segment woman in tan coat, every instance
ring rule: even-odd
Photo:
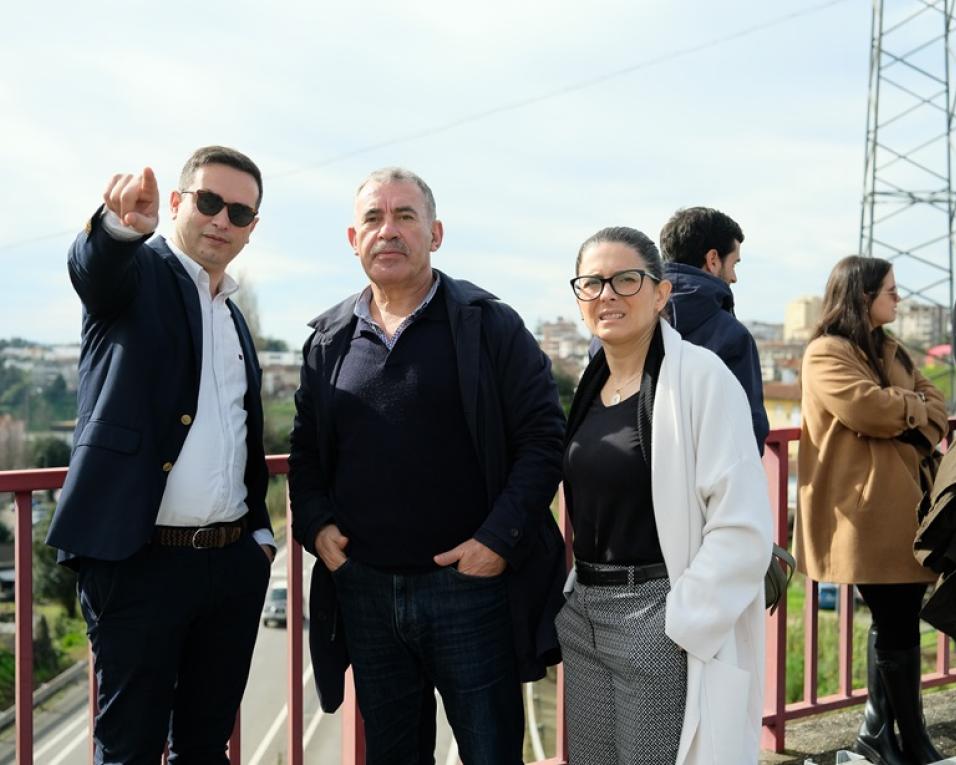
[[[802,422],[798,468],[800,502],[795,532],[798,568],[814,580],[855,584],[873,614],[868,653],[868,701],[855,749],[872,761],[886,765],[923,764],[943,759],[926,732],[920,700],[919,612],[926,587],[936,576],[916,562],[911,548],[916,529],[916,507],[921,495],[918,473],[920,461],[940,442],[947,430],[947,414],[941,393],[918,371],[904,349],[882,329],[895,319],[899,299],[891,264],[885,260],[852,256],[839,261],[828,280],[821,321],[804,355],[802,375]],[[893,731],[894,719],[900,728],[899,741]]]

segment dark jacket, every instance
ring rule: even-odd
[[[560,479],[564,419],[548,361],[513,310],[473,284],[441,275],[456,356],[464,415],[480,461],[489,497],[488,517],[473,537],[504,557],[508,563],[508,592],[519,672],[524,682],[542,677],[546,667],[561,660],[553,622],[563,602],[562,587],[566,572],[564,543],[549,508]],[[304,345],[300,387],[296,394],[296,415],[292,434],[289,475],[294,537],[313,555],[316,533],[335,519],[331,482],[335,473],[335,437],[332,431],[334,382],[355,327],[354,307],[359,296],[354,295],[310,322],[315,331]],[[313,569],[310,603],[310,647],[320,701],[324,711],[334,711],[342,701],[344,672],[349,662],[331,575],[319,559]]]
[[[673,325],[685,340],[708,349],[720,357],[742,385],[750,404],[753,428],[759,451],[763,454],[765,441],[769,432],[769,425],[763,400],[763,387],[759,356],[755,342],[749,331],[734,315],[734,299],[729,286],[722,280],[699,268],[669,261],[665,266],[665,277],[674,284],[669,304]]]
[[[168,476],[164,466],[176,462],[197,409],[202,352],[202,315],[196,285],[161,237],[120,243],[103,230],[98,211],[70,249],[68,264],[71,280],[83,303],[82,345],[79,366],[77,421],[69,469],[46,542],[61,551],[61,561],[76,556],[118,561],[132,555],[150,540]],[[264,502],[268,478],[263,446],[263,419],[260,395],[261,373],[250,332],[236,305],[227,300],[243,350],[247,377],[247,457],[245,480],[251,529],[271,528]]]
[[[956,448],[950,448],[942,458],[932,488],[922,499],[917,511],[917,517],[920,524],[914,542],[914,553],[919,563],[940,574],[934,590],[922,609],[921,618],[951,637],[956,636]]]

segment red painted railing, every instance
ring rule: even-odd
[[[783,601],[774,616],[767,619],[766,682],[763,745],[767,750],[783,751],[786,721],[863,702],[866,690],[851,687],[853,608],[840,608],[839,692],[819,699],[817,694],[818,583],[808,581],[804,617],[804,692],[801,701],[786,703],[786,660],[787,604]],[[61,488],[67,469],[0,471],[0,494],[14,492],[16,505],[15,538],[16,765],[33,763],[32,648],[32,492]],[[302,641],[303,631],[302,548],[292,540],[291,519],[287,503],[286,538],[290,543],[287,559],[288,722],[287,729],[287,759],[290,765],[303,765],[303,730]],[[785,547],[788,543],[788,514],[789,444],[799,438],[799,428],[773,430],[768,437],[764,460],[774,512],[776,541]],[[364,734],[349,674],[342,711],[341,765],[359,765],[364,762]],[[945,635],[938,634],[936,670],[923,678],[924,687],[940,685],[956,681],[956,672],[950,668],[949,642]],[[563,703],[556,703],[557,750],[554,756],[533,765],[565,765],[567,757]],[[239,718],[228,747],[231,764],[240,765]],[[267,459],[271,475],[284,475],[289,469],[285,456],[272,456]],[[853,603],[851,585],[840,587],[840,603]],[[563,698],[563,674],[559,667],[556,694],[557,701]],[[560,510],[562,530],[569,539],[568,521],[561,501]],[[95,700],[94,681],[90,670],[91,722]],[[568,545],[567,558],[570,565],[571,551]]]
[[[854,688],[852,683],[853,631],[854,608],[846,606],[854,602],[853,585],[840,585],[838,591],[839,663],[838,667],[839,691],[823,697],[818,697],[819,599],[818,583],[807,578],[803,618],[804,640],[804,670],[802,699],[786,703],[787,675],[786,671],[787,603],[783,600],[774,616],[767,618],[766,633],[765,672],[766,676],[762,744],[764,749],[780,752],[785,748],[785,722],[865,702],[866,688]],[[799,440],[800,428],[772,430],[767,439],[764,459],[774,515],[775,541],[786,548],[789,543],[788,506],[789,443]],[[950,644],[946,634],[936,633],[936,670],[922,677],[923,688],[956,682],[956,672],[950,668]],[[950,432],[956,427],[955,418],[950,420]]]

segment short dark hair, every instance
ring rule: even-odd
[[[743,243],[744,235],[739,225],[727,215],[715,209],[698,206],[680,209],[671,217],[661,230],[660,241],[665,259],[699,268],[704,268],[706,253],[713,249],[717,251],[722,261],[735,249],[735,243]]]
[[[376,183],[403,182],[416,184],[422,192],[426,205],[426,211],[432,221],[437,219],[437,209],[434,194],[428,185],[420,176],[409,170],[399,167],[386,167],[374,171],[367,176],[357,188],[355,196],[357,197],[368,183]]]
[[[262,176],[258,167],[250,158],[238,151],[228,147],[214,145],[199,148],[188,159],[181,172],[179,184],[181,190],[187,190],[197,170],[205,166],[216,164],[227,166],[246,173],[253,177],[258,187],[257,209],[261,203],[263,192]]]
[[[640,231],[626,226],[616,226],[602,229],[591,236],[580,246],[576,260],[575,271],[576,275],[580,275],[580,268],[584,252],[593,245],[604,243],[618,243],[626,245],[635,251],[645,262],[647,272],[659,281],[664,279],[662,260],[658,248],[650,238]]]

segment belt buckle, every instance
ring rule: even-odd
[[[203,545],[198,542],[198,538],[201,533],[209,531],[214,532],[218,529],[215,527],[200,527],[193,532],[190,544],[193,549],[212,549],[217,546],[214,544]]]

